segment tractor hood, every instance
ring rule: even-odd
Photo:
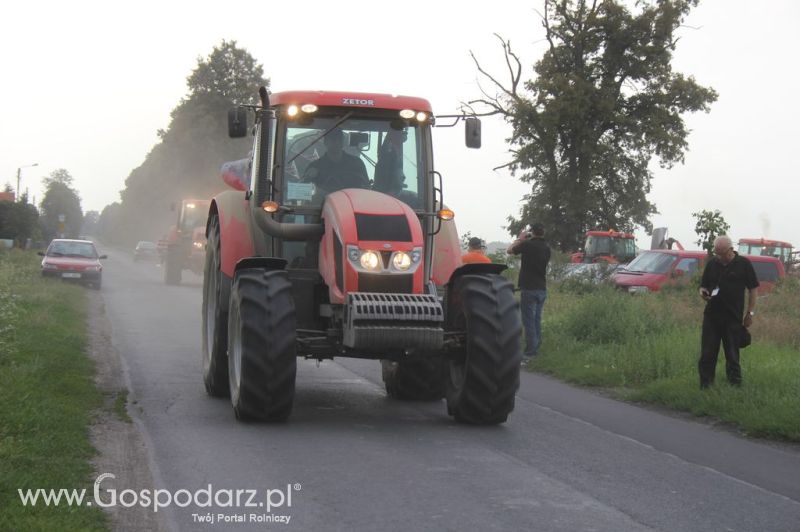
[[[332,303],[343,303],[349,292],[369,292],[419,294],[424,290],[422,261],[424,246],[424,236],[419,219],[416,214],[408,205],[389,195],[379,192],[361,189],[344,189],[330,194],[326,197],[322,213],[324,232],[319,253],[320,272],[330,289],[330,299]],[[361,254],[370,254],[375,258],[368,267],[360,261]],[[398,254],[409,259],[400,269],[394,265]]]

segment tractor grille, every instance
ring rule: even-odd
[[[356,214],[356,226],[359,240],[364,241],[381,241],[410,242],[412,241],[410,228],[406,216],[402,215],[378,215]]]
[[[409,294],[413,292],[413,274],[392,274],[384,275],[378,274],[358,273],[358,292],[375,293],[386,293]]]

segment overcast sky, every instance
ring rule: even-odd
[[[127,175],[140,164],[157,140],[156,131],[169,125],[169,113],[187,92],[185,80],[201,56],[205,58],[222,39],[235,40],[262,63],[273,90],[306,89],[396,93],[429,98],[436,114],[456,112],[459,102],[479,97],[477,73],[468,53],[471,49],[487,69],[506,79],[502,53],[493,32],[509,38],[525,64],[526,79],[544,48],[537,12],[542,1],[385,1],[355,2],[317,1],[267,2],[228,1],[46,2],[32,0],[3,3],[0,9],[0,46],[3,72],[0,87],[0,184],[16,185],[17,168],[34,163],[39,166],[22,169],[22,187],[41,200],[41,178],[60,167],[72,173],[85,210],[98,210],[118,199]],[[685,164],[666,171],[654,164],[655,176],[651,198],[661,212],[652,221],[669,227],[671,235],[696,248],[691,213],[703,209],[719,209],[731,225],[733,238],[765,236],[800,243],[797,206],[800,201],[797,164],[800,81],[798,74],[800,1],[704,0],[688,17],[675,55],[674,70],[694,76],[700,84],[712,86],[720,95],[710,113],[686,116],[691,132]],[[490,240],[509,240],[505,217],[518,213],[520,200],[529,188],[505,172],[491,170],[507,161],[508,126],[497,120],[484,120],[482,150],[465,149],[462,128],[435,130],[435,166],[444,176],[445,200],[455,212],[459,229]],[[640,246],[650,241],[642,231],[638,232]]]

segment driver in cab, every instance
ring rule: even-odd
[[[322,157],[310,163],[305,173],[305,181],[310,182],[327,193],[346,188],[369,188],[370,184],[366,168],[361,158],[350,154],[343,150],[344,135],[343,131],[337,128],[332,130],[324,137],[325,153]]]

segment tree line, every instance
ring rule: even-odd
[[[7,199],[0,201],[0,239],[13,241],[15,247],[27,247],[31,245],[44,245],[54,238],[77,238],[81,236],[84,223],[94,219],[98,213],[89,212],[84,215],[81,205],[81,198],[73,183],[74,179],[66,169],[57,169],[44,178],[45,193],[38,208],[30,202],[26,193],[17,198],[13,198],[13,190],[9,184],[4,185]]]
[[[248,148],[248,139],[229,139],[227,132],[227,110],[234,104],[253,103],[259,86],[269,86],[269,80],[263,76],[263,67],[244,49],[239,47],[236,41],[223,41],[205,58],[199,58],[197,66],[187,78],[188,93],[171,112],[171,119],[167,128],[158,131],[159,141],[146,156],[142,164],[131,172],[120,195],[121,200],[105,207],[101,213],[98,222],[100,237],[108,243],[129,245],[139,240],[155,240],[165,234],[177,216],[171,208],[187,198],[210,198],[225,187],[220,177],[220,165],[226,161],[242,158]]]

